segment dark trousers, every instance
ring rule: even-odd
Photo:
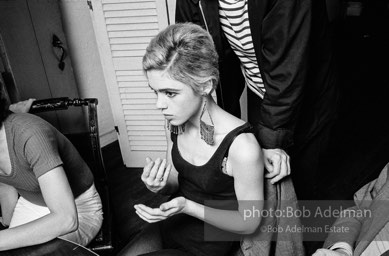
[[[332,130],[334,123],[333,121],[328,123],[323,127],[311,138],[302,142],[296,141],[294,146],[290,149],[291,165],[291,174],[297,197],[300,200],[323,200],[327,199],[329,200],[332,198],[325,198],[326,191],[330,184],[324,184],[331,179],[327,176],[333,173],[329,170],[331,167],[331,161],[329,155],[329,149]]]
[[[286,150],[290,157],[291,175],[298,200],[331,200],[327,194],[328,187],[336,181],[330,177],[333,173],[332,169],[335,163],[331,159],[331,151],[330,147],[335,143],[332,140],[333,129],[336,119],[328,120],[325,124],[318,126],[316,130],[310,130],[312,133],[306,133],[302,130],[308,127],[300,127],[301,130],[297,129],[295,131],[296,134],[293,146]],[[250,123],[255,126],[259,122],[258,111],[262,100],[248,89],[248,118]],[[307,255],[312,255],[317,249],[322,247],[324,241],[309,241],[309,238],[304,237],[304,244]],[[307,226],[309,225],[303,217],[301,220],[303,225]],[[312,134],[308,139],[308,134]],[[310,125],[307,122],[305,124]]]
[[[294,141],[294,145],[289,149],[287,151],[290,157],[291,170],[291,174],[297,197],[300,200],[307,200],[330,199],[328,198],[323,198],[326,190],[326,184],[323,184],[323,179],[328,180],[327,173],[331,173],[326,170],[330,168],[329,163],[329,148],[332,130],[335,120],[330,120],[324,125],[318,128],[314,135],[307,139],[302,136],[298,139]],[[255,126],[259,122],[259,118],[258,114],[261,102],[260,98],[248,89],[248,121]]]

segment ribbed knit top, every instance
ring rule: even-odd
[[[50,124],[39,117],[29,114],[11,114],[4,122],[6,136],[11,164],[11,173],[8,175],[0,175],[0,182],[10,185],[16,188],[19,194],[29,201],[39,205],[45,205],[38,181],[39,177],[56,167],[62,165],[64,169],[74,196],[75,198],[87,190],[93,183],[93,176],[89,168],[72,144],[63,134],[58,131]]]

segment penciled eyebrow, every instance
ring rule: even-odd
[[[170,88],[166,88],[158,90],[160,93],[161,92],[167,92],[165,91],[172,92],[177,92],[181,91],[179,89]],[[148,84],[149,88],[154,91],[156,92],[157,90],[155,90],[149,85],[151,84]]]

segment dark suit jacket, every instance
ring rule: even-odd
[[[248,10],[251,32],[257,60],[266,91],[265,95],[256,114],[260,123],[251,123],[257,127],[257,136],[263,148],[286,148],[292,145],[293,132],[302,100],[303,88],[306,83],[308,52],[308,44],[310,32],[311,6],[311,0],[248,0]],[[245,85],[238,58],[232,50],[220,26],[218,0],[178,0],[176,4],[176,22],[192,22],[200,25],[207,29],[212,36],[219,55],[220,82],[218,90],[218,104],[229,112],[238,116],[240,115],[239,100]]]
[[[256,135],[262,147],[287,149],[295,142],[302,147],[319,132],[327,124],[336,117],[337,98],[336,71],[331,30],[328,21],[325,0],[248,0],[248,11],[251,32],[257,60],[266,91],[265,96],[259,105],[258,109],[249,109],[249,122],[253,124],[257,130]],[[219,18],[218,0],[178,0],[176,4],[176,22],[192,22],[200,25],[208,30],[212,36],[219,56],[220,83],[217,90],[218,104],[227,111],[240,117],[240,109],[239,100],[244,88],[245,82],[240,67],[240,61],[231,48],[221,28]]]
[[[372,214],[363,214],[363,217],[355,217],[347,216],[338,218],[334,225],[336,227],[349,227],[350,232],[336,233],[331,233],[325,242],[324,247],[326,248],[337,242],[346,242],[353,246],[354,246],[354,255],[359,256],[373,240],[378,233],[386,224],[389,220],[389,163],[383,169],[378,178],[367,184],[355,193],[354,197],[355,205],[352,209],[359,210],[368,209]]]

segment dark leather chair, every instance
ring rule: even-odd
[[[99,133],[97,114],[97,107],[98,101],[96,98],[74,99],[70,99],[66,97],[60,98],[53,98],[34,101],[33,105],[31,106],[30,113],[36,113],[59,110],[63,111],[71,107],[84,107],[88,116],[87,120],[87,132],[64,134],[73,144],[79,152],[90,168],[94,176],[96,188],[100,195],[102,201],[104,218],[101,230],[99,232],[93,241],[87,247],[100,255],[109,255],[113,250],[112,218],[110,198],[107,173],[105,169],[100,146]]]

